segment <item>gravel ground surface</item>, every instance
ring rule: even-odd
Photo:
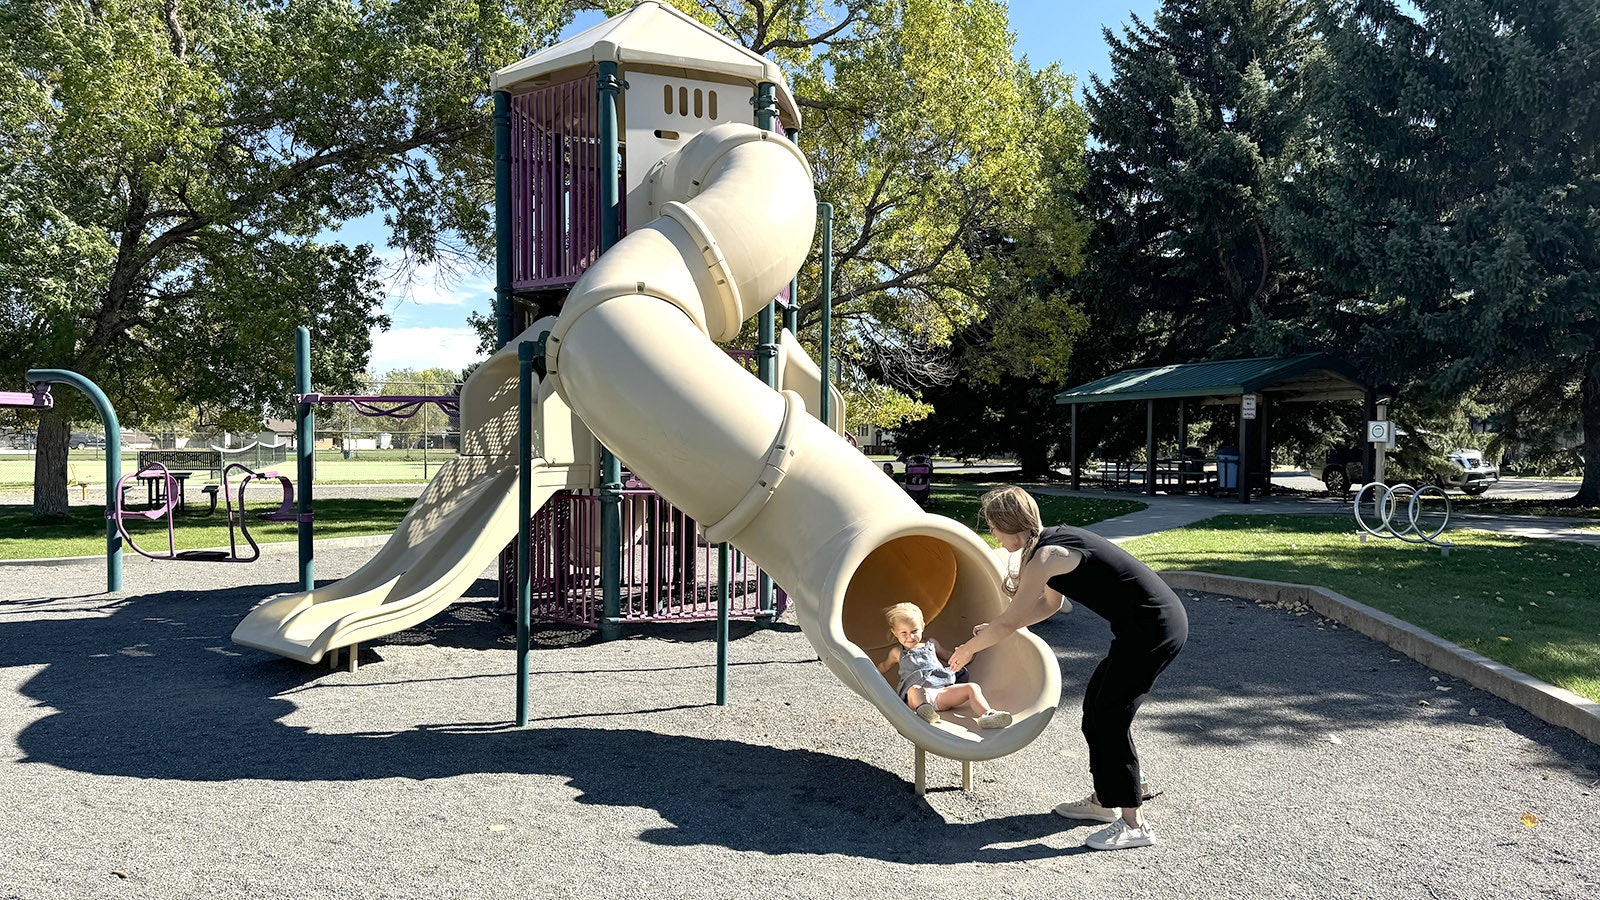
[[[1317,618],[1214,595],[1188,595],[1192,642],[1159,684],[1136,729],[1147,772],[1165,793],[1149,807],[1161,846],[1103,854],[1081,846],[1093,828],[1053,817],[1052,804],[1088,793],[1078,694],[1110,637],[1100,620],[1079,610],[1037,629],[1059,654],[1066,688],[1057,721],[1026,751],[978,767],[974,792],[959,791],[959,764],[930,758],[928,796],[911,794],[912,749],[824,669],[792,623],[761,631],[735,623],[729,706],[713,706],[715,646],[708,626],[661,627],[605,645],[563,629],[538,631],[531,726],[515,729],[512,633],[491,613],[491,582],[425,626],[364,648],[358,673],[329,672],[230,644],[228,634],[251,605],[292,585],[293,549],[273,547],[258,566],[127,561],[127,595],[102,596],[103,562],[0,569],[0,898],[482,898],[515,895],[590,898],[1113,896],[1399,898],[1600,897],[1600,747]],[[375,550],[319,547],[318,575],[341,576]]]

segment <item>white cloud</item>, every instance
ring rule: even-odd
[[[403,368],[419,369],[437,367],[459,370],[483,358],[477,351],[479,337],[474,329],[467,327],[405,327],[401,326],[385,331],[372,330],[372,351],[368,369],[380,375],[394,369]]]

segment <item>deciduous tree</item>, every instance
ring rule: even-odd
[[[17,385],[27,367],[57,367],[80,371],[104,386],[129,423],[159,418],[184,405],[213,410],[220,425],[249,423],[290,403],[293,327],[311,325],[318,384],[332,388],[365,369],[370,327],[384,324],[372,248],[342,246],[319,237],[329,226],[385,209],[394,243],[425,262],[490,244],[487,210],[490,132],[485,73],[523,56],[569,15],[557,0],[523,0],[509,7],[452,0],[312,0],[283,4],[236,0],[11,0],[0,8],[0,316],[17,327],[0,329],[0,381]],[[41,419],[35,483],[35,514],[60,515],[66,509],[66,444],[71,418],[86,413],[70,399]]]

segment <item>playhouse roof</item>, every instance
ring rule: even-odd
[[[731,41],[675,9],[653,0],[646,0],[627,11],[493,74],[490,85],[494,91],[526,90],[593,72],[599,62],[612,61],[625,69],[630,66],[697,72],[711,72],[740,79],[754,86],[762,82],[774,83],[782,120],[798,127],[800,117],[782,71],[776,64]],[[555,73],[565,73],[567,77],[556,78]]]

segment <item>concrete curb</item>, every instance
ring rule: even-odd
[[[1430,668],[1458,678],[1513,703],[1545,721],[1572,730],[1593,743],[1600,744],[1600,705],[1566,690],[1547,683],[1436,636],[1402,620],[1323,587],[1244,578],[1189,571],[1165,571],[1158,574],[1174,590],[1193,590],[1237,596],[1256,601],[1303,604],[1323,616],[1391,647]]]
[[[0,567],[47,566],[106,560],[106,555],[102,553],[90,556],[62,557],[0,560]],[[367,546],[381,546],[389,540],[391,535],[385,534],[333,539],[317,539],[316,546],[320,548],[357,548]],[[296,548],[296,541],[275,541],[261,543],[262,556],[279,547]],[[137,554],[125,550],[124,559],[144,559]],[[193,548],[226,551],[227,547]]]

